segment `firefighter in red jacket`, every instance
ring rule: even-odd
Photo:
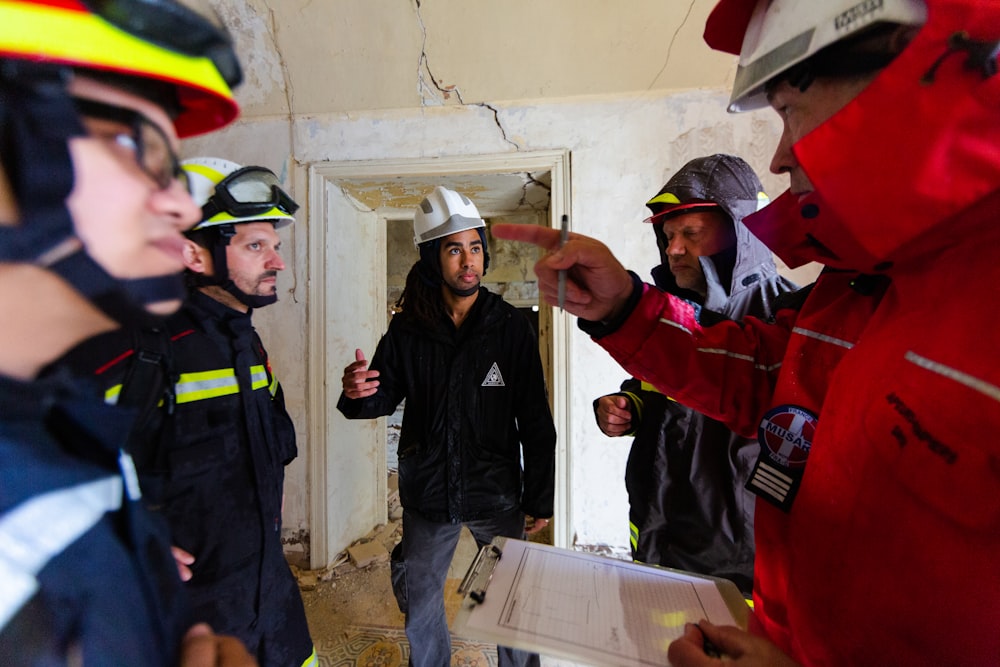
[[[812,259],[828,265],[799,309],[779,311],[773,324],[753,320],[700,327],[688,305],[644,286],[593,239],[576,236],[561,250],[553,230],[496,225],[497,237],[534,241],[553,250],[536,267],[544,294],[555,297],[558,270],[569,270],[565,308],[630,372],[761,442],[753,483],[757,495],[754,635],[709,625],[690,626],[668,652],[673,665],[716,664],[703,652],[705,636],[742,664],[993,664],[1000,653],[1000,572],[994,564],[1000,543],[1000,360],[990,337],[1000,326],[1000,311],[980,291],[995,292],[1000,273],[994,250],[1000,238],[1000,137],[1000,3],[982,0],[888,0],[880,3],[723,0],[709,18],[705,39],[716,48],[741,53],[731,106],[734,111],[771,105],[785,126],[770,168],[790,176],[791,190],[745,223],[792,267]]]

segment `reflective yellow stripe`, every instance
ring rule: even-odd
[[[666,192],[653,197],[645,205],[654,204],[666,204],[675,205],[681,203],[678,197],[672,193]]]
[[[105,391],[104,399],[106,404],[113,405],[117,405],[123,385],[121,384],[116,384]]]
[[[176,403],[181,404],[239,393],[239,387],[234,368],[181,374],[175,388]],[[255,365],[251,367],[251,375],[252,389],[256,390],[268,387],[268,379],[266,370],[263,365]]]
[[[630,521],[629,523],[630,541],[633,550],[637,550],[638,538],[638,527],[634,523]]]
[[[239,387],[234,368],[181,374],[175,387],[176,404],[180,404],[239,393]]]
[[[641,389],[647,391],[659,393],[663,393],[653,385],[645,381],[641,381]],[[666,396],[667,399],[676,402],[676,400],[669,396]]]
[[[251,367],[252,388],[255,390],[266,387],[269,387],[269,382],[266,370],[263,365],[256,365]]]
[[[221,172],[208,166],[196,163],[192,163],[183,165],[184,170],[202,175],[203,176],[214,184],[220,183],[225,177]]]
[[[313,648],[312,654],[303,662],[301,667],[318,667],[319,663],[315,648]]]
[[[116,28],[93,14],[56,7],[4,2],[0,29],[0,52],[16,54],[35,54],[61,62],[74,63],[87,63],[93,66],[157,75],[168,81],[176,81],[203,88],[222,98],[231,98],[231,93],[218,71],[208,58],[191,56],[156,46]]]
[[[239,393],[239,387],[234,368],[181,374],[175,386],[175,399],[177,404],[187,403]],[[251,369],[252,388],[254,391],[267,387],[273,397],[277,391],[278,383],[276,378],[269,383],[266,368],[262,365],[253,365]],[[104,399],[106,404],[114,405],[118,403],[123,385],[117,384],[105,390]]]

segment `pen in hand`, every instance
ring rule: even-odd
[[[701,633],[703,638],[703,651],[708,657],[719,658],[723,655],[718,648],[707,636],[701,628],[699,624],[695,624]]]
[[[566,270],[564,269],[558,271],[558,306],[561,312],[564,310],[566,283]],[[561,218],[560,249],[564,246],[568,239],[568,215],[563,214]]]

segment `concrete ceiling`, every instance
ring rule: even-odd
[[[709,50],[701,40],[705,20],[715,0],[211,0],[234,34],[247,79],[237,92],[245,119],[310,116],[460,104],[497,105],[510,101],[631,94],[653,91],[726,87],[732,80],[735,58]]]

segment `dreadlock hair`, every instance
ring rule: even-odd
[[[444,314],[444,303],[441,295],[440,278],[434,275],[425,264],[425,260],[421,259],[412,266],[407,276],[403,292],[395,304],[395,308],[408,313],[417,320],[426,325],[431,325],[437,322]]]

